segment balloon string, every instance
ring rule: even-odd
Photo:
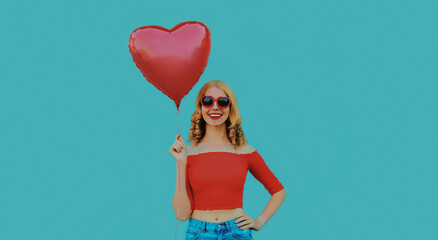
[[[180,112],[179,108],[177,111],[177,132],[179,132],[179,125],[178,120],[178,116]]]
[[[175,240],[176,240],[177,236],[177,228],[178,222],[179,210],[181,194],[180,193],[180,178],[179,180],[180,173],[180,169],[179,165],[180,161],[180,154],[178,154],[177,157],[177,174],[178,192],[178,199],[177,203],[178,207],[177,214],[176,224],[175,233]],[[181,110],[177,109],[177,131],[179,134],[179,129],[178,116]]]

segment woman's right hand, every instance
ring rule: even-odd
[[[182,138],[181,134],[178,134],[176,137],[175,141],[172,145],[169,150],[170,154],[174,157],[177,162],[178,160],[184,163],[186,162],[187,152],[186,146],[183,139]]]

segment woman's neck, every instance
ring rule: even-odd
[[[229,143],[229,140],[227,134],[226,127],[226,123],[219,125],[211,125],[207,124],[206,127],[206,132],[202,140],[203,143],[216,146],[219,145],[223,145]]]

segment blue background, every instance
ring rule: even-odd
[[[88,240],[137,239],[183,239],[187,222],[179,221],[177,231],[175,214],[171,203],[176,183],[176,164],[168,151],[178,132],[175,103],[148,82],[136,67],[128,50],[128,37],[139,26],[158,25],[168,28],[187,20],[201,21],[210,28],[212,41],[209,63],[198,83],[182,101],[178,128],[187,140],[191,115],[194,111],[196,94],[205,82],[217,79],[227,82],[236,93],[243,119],[243,128],[248,140],[262,155],[270,168],[286,188],[287,196],[282,206],[261,231],[252,233],[255,239],[436,239],[437,195],[438,126],[437,102],[438,5],[436,1],[360,1],[356,0],[263,1],[21,1],[1,0],[0,9],[0,239]],[[256,219],[271,196],[252,175],[248,174],[244,195],[244,211]]]

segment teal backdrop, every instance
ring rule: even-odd
[[[176,229],[176,218],[171,204],[176,182],[176,163],[168,151],[178,132],[175,103],[148,82],[136,67],[128,50],[128,40],[132,31],[141,26],[156,25],[170,28],[183,21],[202,21],[211,30],[211,50],[208,65],[199,81],[182,101],[178,130],[187,140],[197,92],[208,80],[224,80],[236,93],[243,120],[242,126],[249,143],[256,148],[288,192],[282,206],[261,230],[252,232],[254,239],[360,240],[377,239],[437,239],[438,192],[437,188],[438,132],[437,92],[438,68],[438,3],[434,1],[378,0],[236,1],[23,1],[1,0],[0,10],[0,239],[83,240],[158,239],[183,239],[188,221],[179,221]],[[271,197],[263,185],[248,173],[244,194],[244,210],[255,219],[262,211]]]

